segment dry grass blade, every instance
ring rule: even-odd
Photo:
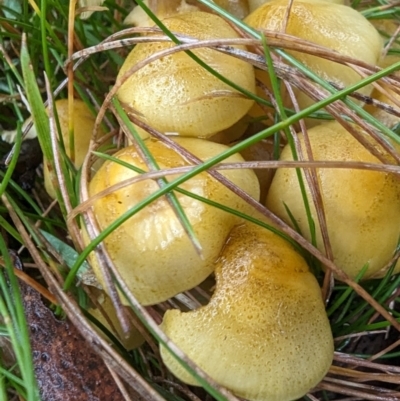
[[[336,352],[334,358],[334,363],[331,367],[327,376],[320,384],[317,388],[332,391],[339,394],[343,394],[358,397],[364,400],[398,400],[400,395],[398,388],[400,381],[400,368],[397,366],[385,365],[369,361],[348,355]],[[374,384],[361,384],[370,382]],[[340,366],[336,366],[339,362]]]
[[[57,300],[50,291],[42,285],[33,279],[28,275],[22,271],[14,267],[14,273],[16,277],[23,281],[26,285],[31,287],[41,294],[41,296],[48,300],[52,304],[56,305],[58,304]],[[4,268],[5,267],[1,260],[0,261],[0,266]]]
[[[358,382],[362,382],[379,381],[385,383],[400,384],[400,376],[394,376],[388,375],[384,373],[377,373],[365,372],[357,371],[353,369],[344,368],[336,366],[331,366],[329,373],[333,375],[338,376],[353,378]]]
[[[400,175],[400,166],[381,164],[376,164],[361,162],[344,162],[322,161],[293,161],[272,160],[268,161],[249,161],[241,163],[220,163],[209,170],[245,169],[267,169],[290,168],[319,168],[361,170],[367,170],[385,172]],[[156,179],[164,177],[187,173],[193,170],[196,166],[180,167],[151,172],[146,172],[136,177],[124,180],[102,191],[82,202],[71,213],[68,218],[70,222],[80,214],[89,208],[96,200],[108,195],[120,189],[138,182],[150,179]]]
[[[51,270],[45,263],[28,234],[25,228],[12,208],[7,199],[3,196],[2,200],[8,209],[11,217],[23,238],[26,247],[39,268],[50,289],[69,318],[84,337],[90,339],[89,343],[104,359],[113,370],[117,372],[132,389],[147,400],[156,401],[164,401],[162,397],[153,389],[149,385],[105,340],[101,338],[85,318],[74,300],[68,294],[64,292],[59,282],[55,279]]]
[[[354,396],[364,400],[379,401],[396,401],[399,399],[400,393],[396,391],[386,390],[376,386],[360,385],[348,380],[339,380],[330,378],[326,378],[318,387],[318,389],[331,391],[335,393]]]
[[[373,128],[361,118],[352,110],[340,101],[337,101],[326,106],[327,111],[342,125],[367,149],[376,157],[385,164],[391,164],[391,160],[376,148],[373,142],[362,136],[359,132],[349,121],[354,121],[360,127],[367,132],[374,141],[381,147],[398,163],[400,162],[400,157],[390,144]],[[306,79],[295,81],[294,85],[303,91],[309,96],[316,101],[319,101],[327,97],[328,95],[325,91],[309,83]],[[343,116],[349,117],[345,120]]]
[[[269,71],[272,64],[278,90],[273,90],[260,80],[257,84],[264,96],[257,100],[265,116],[259,117],[267,126],[252,120],[251,126],[227,152],[236,152],[265,141],[272,141],[276,159],[291,133],[299,160],[259,160],[237,163],[226,163],[222,156],[215,165],[206,161],[206,173],[250,205],[261,226],[266,220],[302,253],[315,271],[322,289],[337,347],[331,368],[322,382],[303,398],[309,400],[355,401],[360,400],[389,401],[400,400],[400,368],[398,364],[398,349],[400,280],[395,277],[360,283],[346,274],[336,262],[319,173],[322,169],[365,171],[400,177],[400,154],[389,142],[398,138],[398,126],[384,127],[364,114],[361,105],[371,105],[400,119],[400,76],[393,70],[384,77],[381,68],[286,33],[296,2],[289,0],[279,32],[266,30],[262,31],[266,43],[245,33],[245,27],[225,16],[242,38],[200,40],[186,35],[172,32],[179,44],[165,49],[173,40],[158,27],[120,29],[124,12],[121,0],[108,0],[106,8],[76,8],[77,0],[71,0],[63,9],[54,3],[53,10],[41,10],[34,1],[28,2],[35,11],[30,20],[41,17],[42,40],[48,34],[50,51],[46,51],[47,63],[31,60],[37,75],[39,95],[46,98],[54,171],[53,182],[60,190],[61,211],[42,194],[37,185],[33,196],[41,211],[34,227],[30,227],[30,215],[25,219],[12,208],[8,192],[1,197],[0,216],[7,215],[18,233],[7,226],[0,228],[7,242],[19,238],[22,256],[28,255],[28,265],[37,268],[48,289],[17,269],[15,275],[37,290],[52,303],[60,306],[89,344],[104,361],[126,400],[160,401],[241,400],[210,377],[174,344],[160,328],[165,314],[174,308],[185,312],[196,310],[209,303],[215,287],[214,277],[194,288],[155,305],[144,307],[128,288],[102,237],[105,232],[94,212],[95,202],[131,185],[148,180],[156,181],[160,189],[185,175],[202,173],[202,161],[175,142],[173,138],[153,128],[145,115],[127,107],[125,111],[132,123],[151,135],[150,141],[159,141],[183,157],[189,166],[159,170],[141,147],[133,140],[137,150],[146,162],[148,171],[109,187],[93,196],[89,196],[89,184],[101,159],[112,159],[117,150],[132,141],[129,125],[116,110],[115,99],[117,91],[128,78],[153,62],[184,52],[207,48],[221,56],[228,55],[251,65],[259,70]],[[324,250],[319,249],[300,233],[222,175],[223,170],[246,169],[275,171],[284,168],[301,170],[311,194],[309,204],[316,209],[315,221],[321,231]],[[96,332],[78,301],[101,309],[111,329],[116,329],[95,290],[76,288],[67,292],[62,287],[73,275],[63,278],[70,265],[42,233],[44,222],[56,238],[61,237],[83,261],[91,246],[96,244],[84,266],[95,256],[105,281],[104,289],[109,294],[123,331],[127,333],[132,327],[139,328],[146,344],[131,352],[123,347],[120,334],[112,346]],[[3,87],[9,86],[9,93],[0,94],[0,106],[20,111],[25,118],[26,109],[18,101],[25,101],[24,89],[15,89],[13,79],[17,82],[20,33],[30,24],[28,8],[23,5],[18,15],[12,12],[12,1],[4,1],[0,11],[0,53],[3,59],[5,79],[0,78]],[[71,156],[68,160],[59,146],[54,101],[59,96],[68,97],[70,111],[76,98],[82,98],[98,112],[89,151],[81,169],[73,167],[74,155],[73,116],[69,120]],[[308,120],[334,119],[377,159],[375,163],[316,160],[308,134]],[[354,91],[329,81],[324,83],[285,56],[300,54],[318,57],[366,78]],[[160,343],[174,352],[203,385],[202,389],[192,387],[174,378],[163,363],[159,348]],[[139,62],[115,82],[116,72],[131,47],[149,43],[159,43],[162,50]],[[362,2],[354,1],[353,7],[365,8],[372,21],[382,17],[398,18],[398,3],[382,4],[374,1]],[[247,99],[251,94],[221,90],[185,101],[185,106],[214,98]],[[384,53],[398,54],[400,26],[388,34]],[[31,54],[46,53],[34,33],[28,35]],[[377,274],[390,271],[400,255],[398,248]],[[388,100],[377,99],[363,92],[366,81]],[[170,195],[182,191],[183,181],[164,194],[174,209]],[[298,98],[300,92],[311,100],[312,106],[305,111]],[[98,10],[89,20],[75,19],[78,13]],[[61,31],[54,23],[54,17],[63,18],[69,13]],[[106,137],[98,138],[103,125],[110,130]],[[121,292],[131,308],[121,305]],[[80,231],[85,226],[91,245]],[[305,147],[300,143],[299,132],[305,139]],[[9,130],[4,117],[0,124]],[[370,342],[379,345],[362,348]]]

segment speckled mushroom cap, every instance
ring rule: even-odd
[[[158,303],[199,284],[214,270],[214,263],[232,227],[239,222],[238,217],[182,194],[175,192],[177,198],[185,212],[203,249],[203,259],[200,258],[171,207],[165,197],[160,198],[136,214],[105,239],[105,244],[110,255],[129,288],[141,303],[146,305]],[[94,202],[94,212],[102,231],[128,210],[156,191],[160,187],[152,180],[145,180],[127,186],[99,199]],[[243,212],[253,213],[246,203],[207,173],[201,173],[182,184],[180,188]],[[124,180],[138,176],[136,172],[115,162],[107,161],[99,170],[91,182],[89,189],[91,196]],[[161,169],[191,165],[183,157],[160,142],[150,140],[145,143]],[[228,149],[226,146],[195,138],[174,138],[176,142],[201,159],[205,160]],[[221,173],[257,200],[259,199],[259,184],[253,170],[226,170]],[[114,155],[118,159],[147,171],[146,165],[133,146],[122,149]],[[231,162],[244,160],[237,153],[226,160]],[[102,277],[96,263],[92,258],[93,267],[100,281]],[[170,175],[167,180],[173,180]]]
[[[217,282],[215,291],[208,305],[194,311],[183,313],[178,310],[166,311],[161,327],[170,338],[201,368],[217,382],[231,390],[236,395],[254,401],[287,401],[299,398],[321,381],[329,368],[333,357],[333,339],[318,284],[304,260],[284,239],[249,222],[233,229],[219,260],[215,273]],[[166,365],[176,377],[189,384],[199,385],[165,348],[161,347],[161,355]]]
[[[136,72],[122,85],[117,94],[120,101],[132,111],[136,111],[141,118],[150,125],[163,132],[175,132],[183,136],[200,136],[206,138],[231,126],[245,115],[254,102],[238,92],[207,71],[182,51],[173,55],[155,61]],[[198,11],[179,15],[163,20],[164,24],[173,32],[187,35],[199,39],[238,38],[238,33],[218,15]],[[192,51],[211,67],[228,79],[248,91],[255,92],[255,80],[253,67],[244,61],[208,48],[203,48]],[[134,65],[159,51],[173,47],[171,43],[148,43],[137,45],[128,56],[118,74],[118,79]]]
[[[335,263],[354,279],[366,263],[370,267],[363,278],[369,278],[386,265],[394,255],[400,235],[400,178],[394,174],[368,170],[319,168],[317,173],[323,200],[329,236]],[[308,130],[309,138],[314,160],[341,161],[350,161],[382,164],[379,160],[374,156],[337,122],[329,122]],[[267,207],[289,224],[293,225],[285,207],[290,210],[304,237],[311,239],[310,232],[295,169],[279,168],[273,180],[266,201]],[[316,211],[312,201],[309,187],[305,179],[306,190],[316,228],[317,246],[324,253],[324,247]],[[285,146],[280,156],[280,160],[293,160],[290,148]],[[303,135],[299,134],[299,140],[304,154],[306,154]]]
[[[256,9],[244,20],[247,24],[256,29],[278,31],[286,33],[336,51],[341,54],[352,57],[375,66],[379,60],[383,47],[383,43],[378,32],[364,16],[350,7],[321,0],[294,0],[287,26],[283,25],[289,2],[285,0],[272,0]],[[341,87],[346,87],[361,80],[361,76],[351,68],[325,59],[304,53],[288,50],[287,53],[292,55],[317,75],[326,80],[334,83]],[[315,102],[299,90],[295,89],[296,98],[301,108],[304,108]],[[367,94],[371,93],[372,87],[368,86],[358,90],[362,93]],[[268,87],[268,83],[261,72],[260,78]]]

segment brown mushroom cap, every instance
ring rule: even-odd
[[[132,110],[136,111],[148,124],[163,132],[175,132],[183,136],[195,136],[208,137],[231,126],[247,113],[253,102],[214,76],[183,52],[179,52],[150,63],[136,72],[122,85],[117,94],[119,100]],[[238,33],[219,16],[202,12],[191,12],[162,20],[169,30],[199,39],[238,38]],[[250,64],[233,57],[208,48],[204,48],[193,51],[197,56],[222,75],[246,90],[255,92],[255,81],[253,68]],[[159,51],[173,47],[171,43],[148,43],[137,45],[128,56],[120,70],[118,80],[134,65]]]
[[[325,168],[319,168],[317,172],[327,223],[329,237],[336,265],[344,270],[350,277],[355,278],[366,263],[370,266],[364,277],[369,278],[385,266],[394,255],[400,236],[400,178],[394,174],[368,170]],[[374,156],[337,122],[329,122],[307,130],[314,160],[325,161],[351,161],[382,164],[379,160]],[[310,231],[295,169],[279,168],[273,180],[266,201],[267,207],[289,224],[294,225],[286,210],[286,206],[295,219],[304,237],[311,241]],[[325,252],[317,216],[308,185],[305,179],[307,195],[316,227],[317,246],[321,251]],[[282,150],[280,160],[294,160],[288,146]],[[304,156],[306,153],[303,135],[299,134],[299,139]]]
[[[383,45],[380,35],[369,21],[359,13],[350,7],[321,0],[294,0],[286,28],[283,24],[288,6],[288,0],[273,0],[258,8],[244,20],[247,24],[257,29],[280,31],[336,51],[340,54],[352,57],[375,66],[380,58]],[[320,57],[289,50],[286,52],[293,56],[320,77],[336,84],[340,87],[346,87],[361,80],[361,76],[351,68]],[[296,98],[301,109],[311,105],[314,101],[298,89],[295,89]],[[359,89],[361,93],[368,95],[373,88],[369,86]],[[261,74],[260,79],[268,86]]]
[[[110,255],[132,292],[142,304],[155,304],[199,284],[214,270],[214,263],[231,228],[240,221],[238,217],[182,194],[175,193],[186,214],[203,249],[203,260],[199,257],[183,228],[165,197],[161,197],[132,217],[105,239],[105,244]],[[94,202],[94,211],[102,231],[125,212],[156,191],[160,187],[152,180],[145,180],[127,186],[99,199]],[[180,188],[243,212],[252,213],[249,207],[246,203],[207,173],[201,173],[182,184]],[[124,180],[138,176],[136,172],[115,162],[106,162],[99,170],[91,182],[89,190],[91,196]],[[185,159],[173,150],[160,142],[149,140],[147,146],[161,169],[191,165]],[[228,148],[222,145],[195,138],[175,138],[176,142],[201,159],[205,160],[220,153]],[[259,199],[259,184],[253,170],[224,170],[222,174],[256,199]],[[117,152],[114,157],[147,171],[146,165],[132,145]],[[244,160],[237,153],[226,160],[231,162]],[[92,263],[100,282],[102,277],[95,262]]]
[[[215,273],[217,282],[215,292],[208,305],[194,311],[183,313],[178,310],[168,310],[165,314],[161,327],[174,343],[186,353],[188,357],[216,381],[237,395],[253,401],[289,401],[302,396],[321,381],[330,366],[333,356],[333,340],[319,286],[302,257],[283,239],[267,230],[251,224],[244,224],[233,229],[219,260]],[[188,384],[199,385],[197,381],[189,374],[165,348],[161,346],[161,355],[164,362],[174,375]]]

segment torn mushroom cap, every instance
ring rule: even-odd
[[[164,196],[155,201],[136,214],[109,235],[104,241],[106,248],[128,287],[141,303],[146,305],[158,303],[199,284],[214,270],[214,263],[230,230],[239,221],[238,217],[185,195],[175,192],[177,198],[193,228],[195,234],[203,249],[203,259],[199,257],[176,215]],[[102,231],[123,214],[160,188],[153,180],[145,180],[126,186],[94,201],[94,212]],[[179,187],[200,196],[212,200],[244,213],[252,213],[250,206],[204,171],[186,182]],[[115,162],[107,161],[99,170],[91,182],[89,190],[91,196],[127,179],[138,176],[136,172]],[[191,165],[186,160],[173,150],[160,142],[149,140],[146,144],[161,169]],[[194,138],[174,138],[176,142],[203,161],[228,149],[226,146]],[[254,198],[259,200],[259,183],[253,171],[241,169],[220,171],[223,175]],[[123,149],[114,155],[118,159],[147,171],[146,165],[133,146]],[[92,257],[93,269],[101,282],[102,276],[96,263]],[[227,162],[243,161],[242,157],[237,154],[228,158]]]
[[[294,0],[286,27],[284,23],[289,3],[288,0],[273,0],[263,5],[250,14],[245,20],[247,24],[256,29],[264,30],[281,31],[335,51],[342,55],[349,56],[375,66],[379,60],[383,46],[382,40],[379,34],[369,21],[359,13],[350,7],[321,0]],[[341,87],[346,87],[360,81],[362,77],[351,68],[332,61],[304,53],[288,50],[287,53],[293,56],[320,77]],[[294,88],[295,94],[301,110],[315,102],[298,89]],[[368,95],[372,90],[372,86],[367,86],[358,90],[362,93]],[[257,72],[256,76],[268,86],[271,84]],[[287,99],[285,104],[290,107],[292,106],[285,92],[282,96]],[[258,114],[253,110],[253,116]]]
[[[120,88],[117,93],[118,98],[131,112],[135,113],[148,124],[162,132],[174,132],[184,136],[200,136],[206,138],[231,126],[247,113],[254,102],[207,71],[183,51],[151,62],[133,74]],[[162,20],[169,30],[199,39],[238,38],[238,33],[219,16],[202,12],[191,12]],[[255,93],[255,80],[253,66],[236,58],[208,48],[201,48],[192,52],[220,74],[245,90]],[[118,74],[118,80],[133,66],[160,51],[173,47],[172,43],[138,43],[128,56]],[[239,49],[245,49],[240,46],[234,46]]]
[[[317,172],[327,224],[327,228],[335,264],[346,272],[350,277],[355,278],[364,266],[368,264],[368,269],[363,278],[370,278],[382,269],[391,259],[397,247],[400,236],[400,178],[394,174],[369,170],[342,168],[319,168]],[[382,164],[379,160],[374,156],[337,122],[329,122],[307,130],[314,161],[339,161],[344,163],[350,161]],[[266,204],[269,209],[293,227],[292,218],[287,214],[289,210],[303,236],[311,241],[310,230],[295,169],[281,168],[276,172],[268,194]],[[325,253],[319,222],[308,184],[305,179],[306,191],[316,229],[317,246],[320,251]],[[279,160],[294,160],[290,149],[287,145],[282,152]],[[303,136],[299,134],[299,140],[303,155],[307,155]],[[359,134],[367,138],[367,134],[357,127]],[[400,146],[396,145],[397,152],[400,152]],[[400,270],[400,262],[396,266]]]
[[[378,82],[382,89],[374,88],[371,94],[371,97],[387,106],[392,107],[398,114],[400,111],[400,95],[397,91],[392,90],[390,85],[382,83],[378,81]],[[392,128],[400,122],[400,118],[399,117],[384,110],[378,107],[371,105],[366,105],[365,110],[377,119],[390,128]],[[397,56],[389,56],[391,55],[385,57],[383,61],[379,65],[380,67],[385,68],[391,66],[391,65],[400,61],[400,58]],[[398,78],[400,78],[400,72],[398,71],[393,74]]]
[[[74,99],[74,145],[75,157],[74,164],[76,168],[79,168],[82,164],[88,152],[90,141],[92,137],[95,121],[95,117],[84,101],[78,99]],[[69,121],[68,99],[62,99],[55,102],[63,141],[66,154],[70,157]],[[46,163],[44,163],[44,183],[46,191],[52,198],[56,198],[55,190],[50,178],[49,172]],[[101,135],[105,134],[101,130]]]
[[[218,383],[226,387],[236,395],[254,401],[287,401],[299,398],[320,382],[330,367],[333,356],[333,340],[319,286],[302,257],[281,237],[260,227],[247,223],[233,229],[219,259],[215,273],[217,282],[215,291],[208,305],[194,311],[183,313],[178,310],[168,310],[165,314],[161,327],[173,342],[194,362]],[[161,355],[164,362],[174,375],[188,384],[200,385],[165,348],[161,346]]]

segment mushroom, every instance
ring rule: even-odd
[[[129,332],[127,337],[125,333],[124,333],[117,315],[110,299],[104,291],[91,289],[93,292],[97,292],[97,300],[102,309],[94,307],[88,309],[88,312],[117,338],[122,343],[126,350],[130,351],[138,347],[143,344],[144,338],[136,328],[132,327]],[[108,341],[109,339],[107,335],[97,326],[93,324],[97,332]]]
[[[248,0],[250,12],[256,11],[255,10],[263,5],[272,1],[274,0]],[[324,1],[332,3],[341,4],[345,4],[345,0],[324,0]]]
[[[392,90],[389,85],[383,83],[379,83],[386,93],[376,88],[372,91],[371,96],[373,99],[385,104],[386,105],[391,107],[399,113],[400,111],[400,94],[396,91]],[[400,122],[400,118],[399,117],[373,105],[366,104],[365,109],[373,116],[387,126],[391,128]],[[380,67],[385,68],[390,66],[395,63],[400,61],[400,58],[397,56],[389,56],[391,55],[385,57],[383,61],[380,63]],[[400,78],[400,72],[397,71],[393,74],[398,78]]]
[[[242,150],[240,153],[246,161],[267,161],[274,160],[274,145],[272,141],[268,139],[264,139]],[[274,171],[273,169],[265,168],[260,169],[253,169],[259,181],[260,185],[260,202],[265,203],[266,196],[273,177]]]
[[[242,19],[246,17],[249,13],[249,8],[248,1],[246,0],[215,0],[214,2],[218,5],[226,10],[233,15],[240,19]]]
[[[207,140],[227,145],[239,140],[247,131],[251,122],[251,118],[249,115],[245,115],[243,118],[230,127],[206,139]]]
[[[350,7],[321,0],[295,0],[292,5],[286,26],[284,23],[289,4],[288,0],[272,0],[258,8],[245,19],[246,23],[252,27],[261,30],[280,31],[297,37],[338,52],[341,55],[352,57],[375,66],[379,60],[383,45],[380,35],[368,20],[359,13]],[[362,77],[350,67],[316,56],[287,49],[287,53],[293,56],[310,70],[320,77],[341,87],[346,87],[360,81]],[[302,110],[315,102],[299,89],[294,88],[296,99]],[[256,75],[267,87],[271,87],[267,73],[257,71]],[[286,106],[291,107],[289,98],[282,85],[283,92],[282,97]],[[373,88],[369,85],[359,90],[362,94],[369,95]],[[253,110],[252,115],[260,114],[260,110]]]
[[[393,37],[395,37],[391,44],[390,49],[394,49],[398,50],[400,48],[399,27],[399,21],[396,19],[378,19],[372,18],[370,21],[373,26],[377,29],[383,39],[385,43],[392,40]]]
[[[193,5],[188,4],[185,0],[144,0],[144,4],[159,18],[164,19],[178,14],[182,14],[186,12],[198,11],[198,7]],[[154,22],[146,13],[140,5],[136,5],[132,10],[127,16],[124,21],[124,24],[138,26],[143,27],[150,26],[154,26]]]
[[[86,103],[78,99],[74,99],[74,149],[75,155],[74,164],[76,168],[79,168],[82,164],[88,152],[89,146],[93,131],[95,121],[95,117],[86,104]],[[69,121],[68,100],[66,99],[56,100],[55,104],[59,121],[62,138],[66,154],[70,157],[69,134]],[[44,161],[44,183],[46,191],[53,199],[56,198],[56,193],[47,167],[47,163]],[[100,136],[105,134],[101,131]]]
[[[254,401],[288,401],[301,397],[320,382],[330,367],[333,357],[333,338],[318,283],[304,260],[287,241],[265,229],[250,223],[246,223],[233,229],[217,263],[215,292],[207,305],[191,312],[182,312],[178,310],[169,310],[165,313],[161,327],[171,340],[194,362],[213,379],[239,396]],[[170,352],[161,345],[161,356],[168,369],[183,382],[193,385],[199,385],[196,379],[188,373]]]
[[[187,12],[198,11],[209,11],[209,8],[203,6],[195,0],[144,0],[144,3],[156,14],[158,18],[166,18]],[[247,0],[216,0],[215,3],[236,17],[242,19],[249,14],[249,9]],[[124,24],[139,26],[153,26],[155,22],[148,17],[148,16],[140,6],[135,6],[125,19]]]
[[[314,161],[343,161],[343,168],[318,168],[317,173],[333,258],[333,262],[352,278],[356,277],[364,266],[368,265],[368,269],[363,277],[365,279],[382,275],[386,272],[377,273],[390,262],[397,248],[400,235],[400,186],[399,177],[392,173],[360,169],[345,168],[347,161],[383,164],[354,138],[348,131],[336,121],[322,124],[307,131]],[[311,241],[310,231],[295,169],[279,168],[274,177],[267,198],[266,204],[268,208],[287,223],[294,226],[293,218],[302,235]],[[306,192],[316,230],[316,244],[319,250],[325,253],[320,227],[309,187],[305,180]],[[293,160],[291,149],[287,145],[281,153],[280,160],[288,161]],[[303,155],[307,154],[302,133],[297,136]],[[354,125],[359,134],[370,141],[366,133]],[[385,151],[375,144],[375,148],[384,155]],[[394,145],[399,153],[400,145]],[[397,272],[400,268],[400,263],[397,263]]]
[[[238,217],[180,193],[174,192],[187,217],[202,248],[202,258],[198,255],[185,231],[165,196],[158,199],[133,216],[108,236],[104,241],[107,250],[116,267],[123,277],[126,284],[141,303],[145,305],[158,303],[199,284],[214,270],[214,263],[231,228],[240,221]],[[125,186],[93,201],[93,208],[101,231],[130,209],[156,191],[159,187],[155,181],[148,179]],[[245,213],[253,214],[249,205],[206,172],[202,172],[184,183],[179,188]],[[136,172],[116,162],[106,161],[95,175],[90,183],[89,194],[93,196],[106,189],[125,180],[139,176]],[[191,164],[171,148],[158,141],[148,140],[147,146],[161,169],[186,166]],[[178,137],[173,140],[203,161],[214,156],[229,148],[222,145],[195,138],[182,138]],[[259,184],[253,170],[221,170],[223,175],[254,198],[259,200]],[[132,145],[114,154],[117,159],[147,171],[146,164]],[[93,256],[91,260],[95,272],[100,282],[104,279]],[[244,158],[236,154],[225,160],[229,162],[242,162]]]
[[[120,101],[131,113],[135,113],[147,123],[162,132],[177,133],[183,136],[199,136],[206,138],[231,126],[243,117],[252,106],[253,101],[226,84],[206,70],[184,52],[180,52],[151,62],[131,75],[118,90],[117,95]],[[162,20],[171,32],[183,34],[200,40],[222,38],[239,38],[238,33],[224,20],[216,15],[199,11],[182,14]],[[253,66],[232,56],[207,48],[201,48],[192,52],[220,74],[245,90],[255,93],[255,80]],[[160,51],[173,47],[171,43],[158,43],[137,44],[127,57],[119,72],[117,81],[135,65]],[[239,49],[244,49],[244,46],[234,46]]]
[[[83,100],[74,99],[74,151],[75,155],[74,164],[77,169],[81,166],[87,154],[95,122],[95,118],[93,114],[86,104]],[[68,99],[60,99],[55,102],[55,106],[59,122],[63,142],[66,154],[70,156],[69,120],[68,103]],[[46,160],[44,160],[43,168],[44,184],[46,191],[52,199],[56,199],[56,193],[52,182],[50,176]],[[1,135],[1,139],[12,144],[15,140],[16,130],[11,131],[6,131]],[[33,124],[24,137],[25,140],[37,137],[36,127]],[[28,125],[32,123],[32,118],[30,117],[24,122],[22,130],[25,130]],[[104,135],[104,131],[100,130],[100,136]],[[97,162],[94,168],[100,164]]]

